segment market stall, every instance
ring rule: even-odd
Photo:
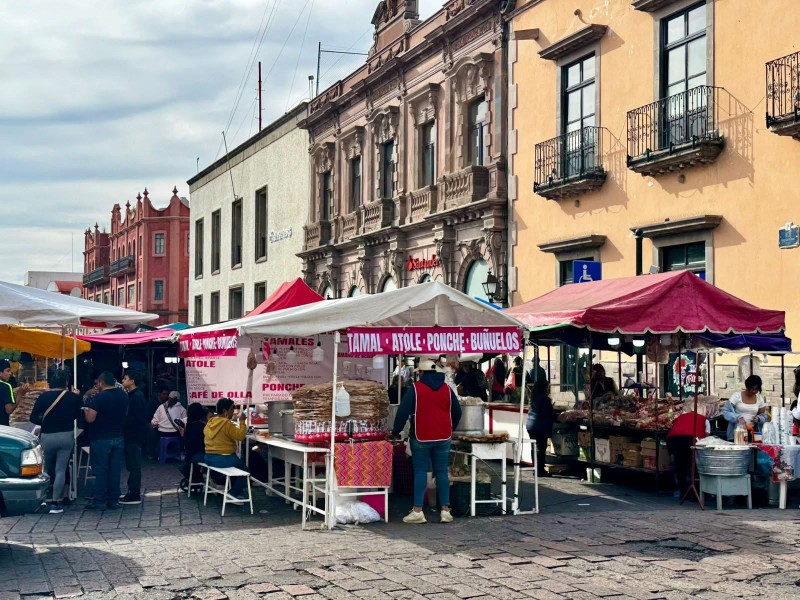
[[[645,353],[658,364],[671,364],[676,372],[678,387],[676,395],[659,395],[659,388],[636,387],[633,395],[585,392],[583,401],[561,419],[584,427],[582,435],[576,433],[575,445],[592,475],[597,467],[655,473],[656,477],[666,465],[662,440],[684,401],[690,398],[696,403],[701,393],[702,365],[687,360],[686,350],[721,343],[735,335],[783,335],[784,312],[758,308],[719,289],[686,271],[567,285],[506,312],[528,326],[535,343],[559,342],[588,348],[588,368],[591,372],[593,350],[611,350],[628,354]],[[637,384],[644,385],[639,372]]]
[[[180,354],[188,359],[203,356],[210,362],[215,357],[236,355],[239,345],[244,343],[253,359],[246,370],[240,367],[237,373],[241,381],[248,380],[248,391],[241,398],[246,408],[253,402],[262,403],[268,398],[272,379],[281,363],[297,366],[300,354],[310,354],[313,362],[322,362],[325,356],[331,356],[330,398],[323,409],[331,416],[319,431],[326,446],[326,474],[327,524],[332,527],[334,474],[341,476],[336,466],[337,436],[348,435],[353,426],[342,412],[336,409],[343,404],[337,398],[345,365],[351,363],[351,373],[359,373],[352,365],[361,358],[375,369],[384,369],[387,356],[433,353],[457,355],[463,352],[519,352],[522,338],[518,321],[441,283],[433,282],[376,295],[317,302],[180,333]],[[308,486],[304,480],[300,484],[303,509],[307,508]],[[288,351],[276,350],[274,343],[288,340],[293,344]],[[332,347],[327,349],[320,338],[330,334]],[[520,409],[519,438],[526,438]],[[255,377],[257,363],[263,363],[264,369]],[[303,479],[315,479],[311,471],[305,471]],[[369,379],[368,366],[360,379]],[[236,394],[218,397],[241,397]]]

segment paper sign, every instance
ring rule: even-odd
[[[426,327],[416,328],[412,327],[396,328],[382,327],[378,328],[347,328],[347,338],[351,355],[357,356],[393,355],[404,354],[453,354],[494,353],[519,353],[522,347],[521,334],[519,328],[507,327],[472,328],[466,327]]]

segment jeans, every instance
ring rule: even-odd
[[[235,454],[226,455],[212,454],[205,454],[205,462],[208,466],[220,468],[234,467],[249,472],[249,470],[242,460]],[[237,496],[242,493],[246,485],[247,481],[245,477],[232,477],[230,491],[232,495]]]
[[[667,449],[673,459],[674,465],[674,474],[679,490],[681,497],[687,491],[693,482],[691,481],[692,447],[695,441],[693,436],[672,436],[667,441]]]
[[[414,507],[422,507],[427,486],[429,466],[431,465],[436,482],[437,492],[439,503],[442,507],[449,506],[450,500],[450,491],[448,471],[451,440],[432,442],[421,442],[411,437],[410,442],[414,475]]]
[[[533,411],[529,411],[526,426],[527,431],[530,438],[536,441],[536,458],[537,473],[542,476],[546,473],[545,469],[547,448],[548,438],[550,437],[549,433],[540,431],[541,428],[536,428],[536,423],[538,415]],[[533,446],[531,460],[534,463]]]
[[[123,437],[117,438],[91,440],[90,446],[92,470],[95,476],[95,485],[93,499],[94,504],[102,504],[106,503],[110,505],[118,503],[121,492],[120,487],[120,480],[122,470],[125,444]]]
[[[124,450],[125,454],[125,466],[129,473],[127,485],[127,492],[132,495],[139,496],[141,491],[142,471],[142,446],[139,442],[126,441]]]
[[[45,455],[45,471],[51,477],[53,489],[52,498],[54,502],[60,502],[64,497],[65,480],[66,472],[71,455],[73,451],[74,441],[73,431],[41,434],[40,439]]]

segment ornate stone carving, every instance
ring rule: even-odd
[[[437,84],[428,84],[410,98],[408,102],[411,118],[414,125],[425,123],[438,118],[438,110],[440,86]]]
[[[341,96],[343,89],[343,82],[339,81],[333,86],[312,100],[309,106],[309,114],[312,114],[320,109],[327,104],[333,102]]]
[[[456,16],[475,2],[475,0],[453,0],[445,7],[446,13],[446,19],[449,20]]]
[[[397,107],[389,107],[389,108],[376,114],[370,124],[372,136],[376,146],[397,138],[399,116],[399,111]]]

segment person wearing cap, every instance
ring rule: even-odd
[[[409,443],[411,449],[414,474],[414,508],[403,520],[407,523],[427,523],[422,507],[427,486],[429,468],[431,464],[436,481],[438,498],[441,506],[440,518],[443,523],[453,522],[449,504],[449,487],[448,468],[452,434],[461,417],[461,407],[455,394],[445,382],[445,368],[440,356],[420,356],[418,368],[421,373],[420,380],[410,385],[399,406],[392,431],[393,437],[397,437],[411,418]]]
[[[9,382],[12,376],[11,366],[8,360],[0,359],[0,404],[3,408],[0,412],[0,425],[9,425],[10,416],[17,407],[12,386]]]
[[[154,415],[151,421],[152,426],[157,429],[160,437],[173,437],[182,435],[182,430],[179,421],[185,424],[187,417],[187,411],[179,401],[181,395],[176,391],[169,392],[167,402],[159,406]]]
[[[458,389],[459,395],[467,397],[477,397],[484,401],[488,401],[488,388],[485,376],[481,370],[477,368],[477,361],[483,356],[479,354],[475,355],[464,355],[459,362],[459,370],[455,376],[454,381]]]

